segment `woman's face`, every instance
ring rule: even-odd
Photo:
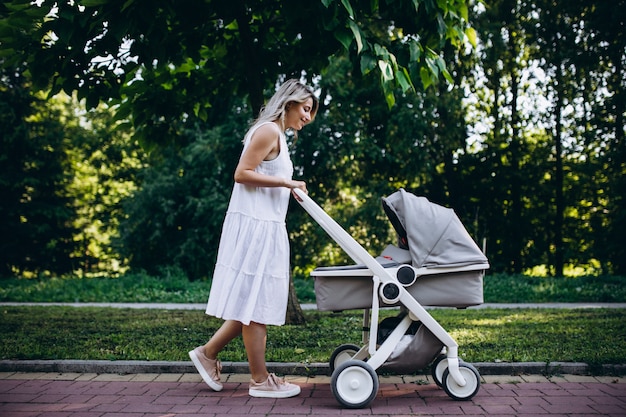
[[[294,102],[290,103],[288,110],[286,111],[284,120],[285,122],[285,130],[290,128],[299,131],[307,124],[312,120],[311,112],[313,107],[313,100],[309,97],[306,101],[302,103]]]

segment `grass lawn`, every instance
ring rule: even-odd
[[[201,311],[179,311],[96,308],[4,306],[0,309],[0,359],[79,359],[188,361],[187,351],[205,342],[220,324],[219,320],[207,316]],[[626,364],[626,309],[498,309],[464,310],[443,309],[431,311],[432,315],[459,342],[459,356],[470,362],[543,362],[558,361],[596,364]],[[190,282],[176,274],[160,277],[134,274],[116,278],[0,279],[0,301],[59,302],[130,302],[205,303],[210,289],[210,282]],[[305,311],[306,325],[269,327],[267,360],[274,362],[327,362],[332,351],[343,343],[359,344],[361,339],[362,311],[352,311],[338,313]],[[537,278],[524,276],[486,275],[484,282],[485,303],[592,302],[626,302],[626,277]],[[226,348],[220,358],[225,361],[246,361],[246,355],[240,338]],[[295,281],[299,301],[314,302],[313,280]],[[384,310],[382,316],[396,314],[393,310]]]
[[[1,309],[0,332],[0,359],[81,359],[177,361],[188,360],[187,351],[204,342],[220,324],[219,320],[206,316],[202,311],[152,310],[57,307],[5,307]],[[578,361],[593,364],[626,364],[626,309],[500,309],[464,310],[442,309],[430,311],[436,319],[460,344],[459,355],[468,362]],[[342,343],[361,343],[362,312],[358,311],[335,313],[305,311],[307,323],[301,326],[268,327],[268,361],[313,363],[327,362],[332,351]],[[225,361],[246,361],[241,339],[236,339],[219,357]],[[383,310],[383,316],[394,315],[397,311]]]
[[[126,275],[119,278],[84,278],[0,279],[0,301],[26,302],[130,302],[153,303],[203,303],[207,301],[211,283],[207,281],[189,282],[186,277],[173,274],[157,277],[139,273]],[[586,276],[574,278],[534,277],[519,275],[488,274],[484,278],[484,299],[486,303],[533,303],[556,302],[626,302],[626,277],[614,276]],[[294,284],[300,302],[315,302],[313,279],[296,279]]]

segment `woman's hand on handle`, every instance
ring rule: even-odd
[[[305,194],[309,194],[306,187],[306,183],[304,181],[294,180],[289,180],[288,182],[287,180],[287,185],[292,191],[292,195],[299,201],[301,200],[293,190],[298,189],[302,190]]]

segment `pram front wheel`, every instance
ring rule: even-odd
[[[465,386],[459,386],[451,375],[448,368],[445,369],[442,378],[442,387],[448,396],[456,400],[468,400],[475,396],[480,387],[480,375],[474,366],[465,362],[459,362],[459,371],[466,382]]]
[[[339,403],[348,408],[362,408],[367,406],[376,396],[379,386],[378,376],[372,367],[367,362],[356,360],[350,360],[338,366],[333,373],[331,379],[331,389],[335,397]]]
[[[337,367],[343,363],[353,359],[354,356],[359,352],[360,348],[359,346],[351,344],[343,344],[336,348],[331,355],[329,362],[329,366],[331,374],[337,369]]]

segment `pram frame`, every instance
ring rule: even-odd
[[[392,353],[394,348],[413,321],[419,321],[441,341],[446,349],[447,365],[450,377],[461,387],[465,386],[467,382],[459,370],[458,344],[446,331],[428,312],[403,286],[399,285],[396,277],[387,270],[372,256],[349,234],[302,190],[295,188],[293,191],[298,202],[327,233],[350,257],[356,264],[363,264],[370,272],[364,272],[365,275],[372,275],[373,283],[372,307],[371,312],[371,328],[369,338],[368,349],[369,358],[366,363],[375,370],[382,366]],[[370,335],[377,333],[379,310],[379,288],[386,283],[397,284],[399,295],[396,299],[407,309],[408,313],[380,346],[376,348],[376,338]],[[361,349],[355,357],[361,359],[364,353]],[[447,268],[456,271],[460,269]],[[356,271],[350,271],[353,275]]]

